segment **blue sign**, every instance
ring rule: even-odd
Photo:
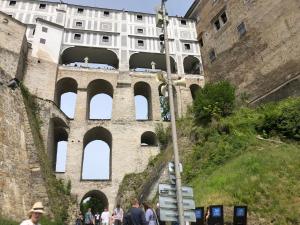
[[[203,215],[203,213],[201,209],[196,209],[195,212],[196,219],[202,219]]]
[[[245,213],[246,209],[244,208],[237,208],[236,211],[236,216],[239,217],[244,217],[246,212]]]
[[[213,207],[212,210],[212,217],[221,217],[222,214],[221,209],[220,207]]]

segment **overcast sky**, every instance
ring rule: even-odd
[[[130,11],[153,13],[155,12],[155,7],[161,4],[161,0],[63,0],[63,2],[79,5],[83,5],[99,7],[105,8],[118,9],[122,10],[123,9]],[[184,16],[188,9],[190,7],[194,0],[168,0],[167,3],[167,9],[170,15]]]

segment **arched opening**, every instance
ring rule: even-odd
[[[55,118],[50,119],[49,125],[48,138],[48,155],[54,171],[60,173],[66,172],[65,171],[66,160],[67,148],[68,138],[68,134],[67,130],[68,128],[64,121],[57,117]]]
[[[145,71],[154,72],[158,70],[161,70],[166,71],[166,59],[164,54],[154,53],[136,53],[132,55],[131,56],[129,62],[130,69],[137,71]],[[173,57],[170,57],[171,67],[171,72],[173,73],[177,73],[177,66],[175,61]],[[154,66],[153,62],[154,63],[156,64]]]
[[[162,85],[164,85],[165,84],[160,84],[158,88],[159,90],[160,109],[161,113],[161,119],[164,121],[170,121],[171,119],[171,115],[169,101],[168,92],[168,88],[166,85],[166,95],[163,95],[162,90]],[[176,89],[173,85],[173,91],[174,109],[176,118],[178,118],[178,108],[177,93]]]
[[[75,108],[77,95],[77,91],[78,85],[75,79],[71,78],[62,78],[57,82],[56,87],[55,97],[55,101],[58,107],[70,118],[74,118]]]
[[[106,129],[102,127],[95,127],[87,132],[84,137],[83,142],[84,151],[83,151],[82,174],[82,180],[109,180],[111,176],[111,157],[112,137],[111,133]]]
[[[134,86],[135,105],[136,119],[137,120],[152,120],[152,107],[151,92],[151,88],[149,84],[144,82],[137,82]]]
[[[87,118],[90,119],[111,119],[112,114],[113,92],[114,92],[113,87],[108,81],[100,79],[92,81],[88,86],[87,89]]]
[[[66,48],[68,49],[64,50],[61,56],[61,63],[65,65],[77,67],[97,68],[102,69],[118,69],[119,65],[119,60],[117,55],[112,51],[102,48],[97,48],[83,47],[75,46],[77,47]]]
[[[190,89],[193,100],[195,100],[197,93],[200,89],[201,89],[199,85],[195,84],[191,84],[193,85],[190,85]]]
[[[108,208],[109,204],[108,205],[108,200],[106,196],[103,192],[97,190],[94,190],[90,191],[84,195],[80,203],[80,211],[84,214],[88,211],[88,207],[92,209],[92,213],[94,214],[98,212],[101,214],[104,210],[104,208]]]
[[[200,60],[197,58],[193,56],[188,56],[184,58],[184,63],[183,61],[184,66],[184,70],[185,74],[194,74],[199,75],[200,73]]]
[[[150,131],[146,131],[148,132],[144,132],[141,137],[141,146],[157,146],[157,138],[155,133]]]

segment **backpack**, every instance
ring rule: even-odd
[[[123,221],[123,225],[134,225],[131,217],[131,214],[130,209],[124,216]]]

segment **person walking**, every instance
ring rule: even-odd
[[[94,214],[95,220],[95,225],[100,225],[101,220],[101,216],[98,211],[97,211],[95,215]]]
[[[41,218],[44,213],[44,208],[42,202],[36,202],[33,206],[31,210],[30,210],[28,214],[29,218],[28,220],[24,220],[20,225],[40,225],[39,222]]]
[[[143,204],[145,212],[145,218],[147,222],[148,225],[157,225],[157,219],[156,215],[154,211],[151,207],[149,203],[145,202]]]
[[[124,218],[124,225],[147,225],[147,224],[144,211],[140,208],[140,206],[139,201],[135,198],[131,200],[131,204],[132,206],[126,214]]]
[[[110,214],[107,208],[105,208],[101,215],[101,221],[102,225],[109,225],[110,218]]]
[[[85,214],[85,216],[84,221],[85,225],[94,225],[94,220],[91,210],[91,208],[88,208],[88,210]]]
[[[123,210],[120,205],[121,204],[117,204],[116,208],[114,210],[114,225],[121,225],[123,222],[123,218],[124,214]]]

